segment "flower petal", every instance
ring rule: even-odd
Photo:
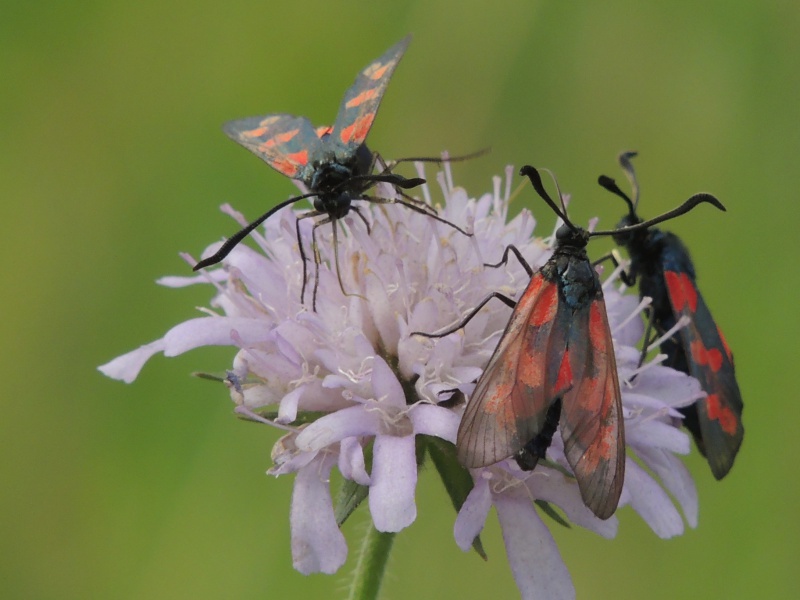
[[[475,481],[475,485],[468,495],[458,513],[454,526],[454,535],[456,543],[463,552],[471,549],[473,541],[480,533],[484,527],[492,502],[488,479],[479,476]]]
[[[659,448],[680,454],[689,454],[691,448],[688,434],[670,425],[654,419],[642,420],[630,427],[626,427],[626,443],[637,448]]]
[[[540,499],[555,505],[562,509],[569,520],[577,525],[588,529],[608,539],[615,537],[618,529],[618,519],[614,516],[605,520],[598,519],[582,500],[578,486],[574,479],[569,479],[556,470],[540,466],[531,473],[526,474],[525,484],[530,491],[533,498]]]
[[[680,407],[685,406],[705,396],[697,380],[679,371],[661,366],[654,366],[645,370],[638,375],[635,383],[631,390],[633,392],[657,398],[666,404],[673,407]]]
[[[339,410],[318,419],[306,427],[298,434],[296,442],[298,448],[305,451],[319,450],[349,437],[354,437],[374,435],[378,430],[380,423],[379,417],[376,411],[369,411],[360,405]]]
[[[568,571],[561,557],[557,547],[546,525],[542,522],[527,495],[516,493],[506,493],[493,495],[510,565],[522,598],[526,600],[531,599],[565,600],[575,598],[575,590]]]
[[[414,436],[399,437],[384,435],[378,435],[375,440],[369,497],[370,510],[376,530],[384,532],[398,532],[411,524],[416,519],[416,508],[414,496],[417,479],[417,469]]]
[[[292,548],[293,566],[300,572],[306,575],[317,572],[329,574],[335,573],[343,564],[348,553],[345,539],[336,522],[332,505],[328,478],[334,458],[328,457],[323,459],[315,460],[298,471],[294,485],[290,518],[292,535]]]
[[[629,459],[626,462],[625,481],[624,485],[630,496],[630,504],[658,536],[665,539],[682,534],[684,529],[682,519],[668,496],[658,483],[634,461]]]
[[[164,350],[165,343],[163,338],[142,346],[135,350],[118,357],[97,368],[104,374],[109,377],[128,383],[133,382],[136,378],[146,362],[155,354]]]
[[[451,410],[437,406],[426,404],[418,404],[411,408],[409,414],[415,433],[434,436],[444,439],[453,443],[456,443],[456,436],[460,420],[460,416]]]
[[[231,335],[233,331],[237,332],[243,344],[248,345],[263,341],[274,325],[258,319],[235,317],[205,317],[188,320],[169,330],[164,337],[164,355],[168,357],[177,356],[189,350],[203,346],[218,345],[233,345]]]
[[[342,440],[340,446],[339,462],[338,466],[340,471],[344,477],[362,485],[369,485],[371,481],[369,476],[366,471],[363,450],[362,446],[357,438],[351,437]]]
[[[379,403],[387,403],[399,407],[406,407],[406,401],[402,386],[398,380],[397,376],[391,369],[382,357],[376,355],[373,362],[371,382],[374,394]]]
[[[678,502],[690,527],[697,528],[699,510],[697,489],[689,471],[679,458],[675,457],[667,451],[656,448],[640,448],[635,451],[640,458],[661,480],[664,486]]]

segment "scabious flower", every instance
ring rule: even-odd
[[[216,293],[204,315],[175,326],[162,338],[99,367],[105,375],[131,383],[147,360],[159,351],[170,357],[204,345],[229,345],[239,348],[225,380],[238,413],[286,430],[273,449],[271,475],[296,474],[290,514],[293,564],[301,573],[335,573],[346,559],[347,547],[339,525],[364,498],[377,531],[397,533],[416,518],[415,490],[421,461],[430,455],[459,510],[454,527],[455,540],[464,551],[475,545],[491,506],[497,510],[512,571],[523,598],[571,598],[575,594],[570,577],[541,514],[560,519],[555,506],[572,522],[608,538],[617,534],[616,516],[601,522],[584,506],[556,434],[546,460],[532,472],[522,472],[512,460],[468,472],[456,464],[452,450],[463,406],[511,315],[508,307],[491,303],[458,332],[437,340],[410,334],[416,331],[434,332],[456,323],[492,291],[515,297],[527,286],[528,276],[515,260],[497,269],[483,266],[500,259],[506,246],[513,243],[536,269],[550,256],[553,238],[533,239],[534,219],[526,209],[508,221],[512,170],[494,180],[493,192],[475,200],[454,184],[448,167],[436,177],[443,199],[439,216],[475,233],[471,236],[401,205],[369,203],[359,208],[369,224],[346,216],[337,247],[340,284],[333,258],[333,238],[323,226],[315,236],[323,262],[309,272],[320,279],[315,310],[300,300],[303,272],[297,241],[310,247],[312,222],[301,220],[301,240],[296,240],[296,213],[287,208],[266,222],[264,235],[252,234],[258,250],[239,245],[218,268],[187,277],[170,277],[159,280],[164,286],[211,285]],[[620,378],[629,458],[620,506],[630,505],[661,538],[681,534],[684,523],[669,494],[676,500],[691,527],[697,523],[697,497],[693,482],[676,454],[688,454],[690,445],[677,409],[703,396],[695,379],[652,362],[639,367],[642,304],[617,284],[617,270],[604,283]],[[349,490],[334,506],[328,478],[333,468],[339,469]],[[373,190],[379,198],[395,199],[394,189],[381,183]],[[246,221],[228,206],[223,209],[242,224]],[[423,185],[424,201],[431,205],[431,189]]]

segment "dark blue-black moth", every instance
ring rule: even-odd
[[[697,378],[708,396],[683,409],[684,423],[692,434],[700,451],[706,458],[714,476],[720,480],[730,471],[743,440],[744,430],[742,423],[743,402],[735,376],[733,355],[696,285],[696,273],[687,248],[676,235],[654,228],[631,230],[627,228],[643,221],[637,214],[639,188],[631,160],[637,153],[627,151],[619,156],[619,162],[632,187],[632,198],[620,190],[614,180],[606,176],[599,177],[600,186],[622,198],[628,205],[629,212],[619,223],[618,228],[623,229],[613,236],[617,244],[626,248],[632,261],[625,281],[631,285],[638,280],[640,295],[652,298],[650,325],[662,333],[672,329],[683,316],[689,322],[676,335],[666,339],[660,345],[661,351],[668,356],[665,364]]]

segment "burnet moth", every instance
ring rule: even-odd
[[[300,219],[320,217],[312,229],[312,252],[318,268],[319,260],[315,240],[317,226],[332,223],[335,254],[337,246],[337,221],[353,211],[369,227],[366,219],[353,202],[359,200],[382,203],[397,203],[447,224],[467,235],[468,233],[437,215],[435,209],[401,191],[426,183],[423,178],[406,178],[393,172],[386,165],[375,173],[379,157],[368,149],[365,142],[392,74],[406,50],[411,38],[407,36],[362,70],[354,83],[346,92],[333,125],[315,128],[307,118],[284,114],[251,117],[232,121],[224,125],[224,131],[229,137],[255,154],[280,173],[303,183],[309,192],[281,202],[226,240],[216,253],[198,262],[194,271],[219,263],[250,233],[276,212],[305,198],[313,198],[313,209],[297,217],[296,231],[303,267],[302,303],[305,296],[308,259],[300,237]],[[376,198],[367,192],[380,181],[394,186],[398,195],[396,199]],[[316,306],[318,272],[311,305]],[[337,264],[337,275],[341,289],[346,295]],[[422,159],[431,162],[442,162],[438,159]]]
[[[676,235],[656,228],[631,230],[626,229],[643,221],[637,214],[639,189],[631,159],[637,155],[634,151],[619,155],[619,162],[632,187],[632,198],[620,190],[612,178],[600,176],[599,184],[627,202],[629,212],[619,223],[620,230],[614,237],[615,242],[627,249],[631,262],[627,278],[631,285],[638,279],[640,295],[652,298],[651,323],[662,333],[671,330],[682,316],[689,322],[677,335],[664,340],[659,347],[667,356],[667,365],[695,377],[708,396],[681,410],[684,415],[684,423],[692,434],[701,453],[705,456],[716,479],[722,479],[731,469],[744,437],[742,421],[743,402],[735,376],[733,355],[696,285],[696,273],[687,248]]]
[[[551,259],[535,274],[514,246],[507,247],[498,266],[506,262],[510,252],[514,253],[532,278],[517,302],[499,293],[490,294],[456,326],[426,337],[442,337],[460,329],[492,298],[498,298],[514,310],[495,350],[469,399],[457,433],[457,457],[468,468],[483,467],[513,457],[523,470],[533,470],[545,454],[559,425],[567,461],[575,476],[584,503],[598,518],[607,519],[616,511],[623,485],[625,465],[624,427],[616,363],[601,285],[597,273],[587,257],[586,248],[590,237],[619,234],[620,230],[589,232],[573,224],[568,218],[562,200],[561,207],[547,194],[537,169],[524,165],[519,174],[528,177],[537,193],[564,222],[556,233],[556,243]],[[695,195],[675,210],[649,221],[625,228],[621,232],[638,230],[685,213],[701,202],[722,205],[710,195]]]

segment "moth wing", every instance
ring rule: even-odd
[[[574,472],[584,503],[601,519],[608,519],[617,509],[624,479],[625,461],[624,428],[620,390],[613,346],[604,300],[600,297],[572,313],[567,346],[574,384],[564,396],[562,403],[561,426],[566,458]]]
[[[288,177],[309,183],[313,171],[313,158],[321,151],[322,143],[315,129],[307,118],[283,114],[259,116],[230,121],[223,126],[223,130],[229,137],[255,154],[279,172]]]
[[[518,302],[501,338],[468,403],[459,427],[457,439],[457,452],[459,460],[465,466],[474,468],[494,464],[515,454],[529,441],[541,432],[544,426],[549,405],[573,383],[567,378],[551,381],[555,376],[550,365],[556,363],[556,370],[561,362],[559,347],[563,350],[565,332],[559,330],[557,315],[559,306],[557,285],[536,273]]]
[[[357,149],[364,143],[372,125],[392,74],[410,43],[411,36],[408,36],[389,49],[380,57],[372,62],[359,74],[354,83],[347,91],[340,106],[330,138],[325,138],[336,148],[336,157],[343,160],[354,155]]]
[[[676,320],[683,316],[688,317],[690,323],[679,332],[690,375],[696,378],[707,395],[705,399],[698,400],[694,406],[697,418],[697,425],[692,432],[701,451],[706,457],[715,477],[720,480],[729,472],[743,440],[744,430],[742,422],[743,402],[735,376],[733,356],[725,341],[692,277],[686,272],[664,271],[667,292]]]

